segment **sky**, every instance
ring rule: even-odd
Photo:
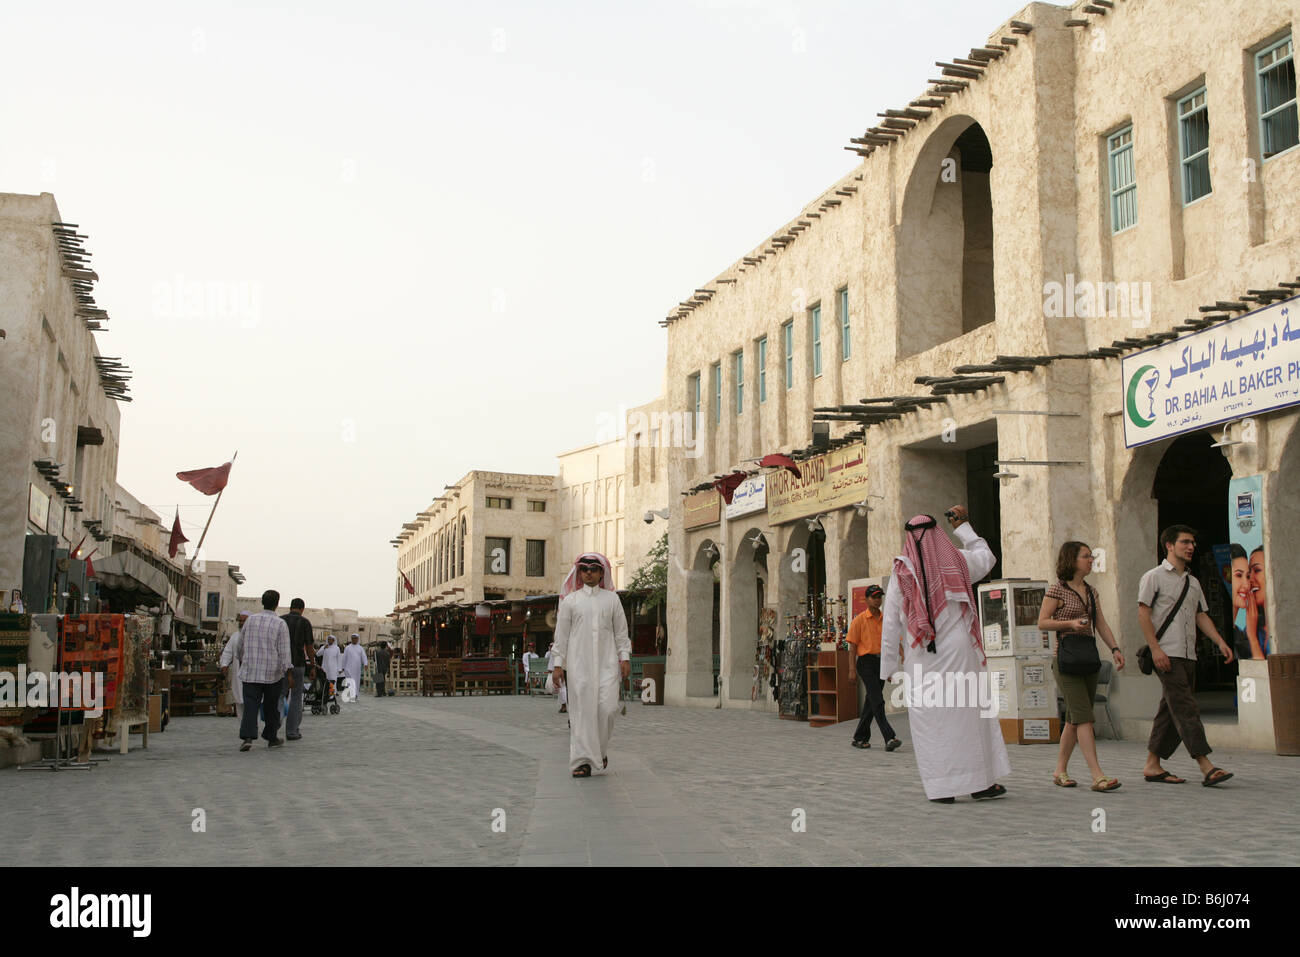
[[[75,2],[9,5],[0,34],[0,192],[55,194],[63,220],[79,224],[99,277],[95,297],[112,318],[98,348],[131,367],[133,402],[123,404],[118,482],[170,522],[178,506],[186,535],[196,544],[212,503],[173,475],[238,457],[202,553],[242,566],[248,596],[272,587],[316,607],[352,608],[367,616],[391,612],[397,552],[388,541],[437,495],[472,469],[554,474],[557,453],[589,444],[619,407],[644,404],[660,393],[667,341],[658,321],[859,163],[844,147],[883,111],[921,95],[937,61],[965,55],[1023,6],[1014,0],[805,3],[759,0],[629,3],[412,3],[315,1],[308,3]]]

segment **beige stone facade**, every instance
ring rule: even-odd
[[[246,581],[238,566],[223,561],[206,560],[195,563],[195,572],[201,575],[202,589],[200,596],[200,618],[202,631],[223,643],[237,629],[238,599],[238,588]]]
[[[683,453],[688,451],[689,440],[683,412],[671,412],[661,396],[650,402],[627,411],[626,440],[624,445],[625,502],[624,515],[625,531],[624,558],[628,582],[644,563],[649,552],[667,529],[666,517],[655,513],[668,511],[670,492],[668,461],[674,445]]]
[[[625,443],[620,439],[563,452],[558,456],[557,475],[558,527],[560,566],[567,573],[567,568],[580,553],[587,551],[601,552],[609,559],[616,589],[625,587],[627,576],[624,560],[625,542]]]
[[[0,486],[7,506],[0,515],[0,589],[21,589],[26,534],[54,533],[59,548],[70,550],[85,540],[85,553],[98,545],[97,559],[111,550],[112,511],[120,433],[120,410],[103,385],[96,359],[101,355],[91,324],[95,322],[71,285],[81,274],[60,252],[53,224],[63,220],[51,193],[37,196],[0,194],[0,355],[0,378],[5,384],[0,410]],[[57,466],[46,476],[37,467],[38,461]]]
[[[556,483],[555,476],[481,471],[473,470],[431,502],[429,507],[403,526],[394,542],[398,549],[398,574],[395,579],[395,610],[409,635],[410,613],[441,605],[454,605],[491,599],[513,599],[556,592],[561,579],[556,516]],[[408,594],[403,584],[402,573],[411,581],[416,594]]]
[[[814,411],[884,397],[932,395],[916,378],[953,376],[958,365],[991,363],[999,356],[1081,355],[1126,338],[1143,338],[1201,316],[1201,307],[1295,280],[1300,270],[1300,147],[1263,157],[1255,54],[1289,34],[1300,6],[1279,0],[1220,3],[1147,0],[1117,4],[1107,15],[1032,3],[988,35],[998,54],[887,144],[704,288],[711,291],[668,320],[667,408],[695,413],[698,381],[699,457],[669,453],[671,573],[667,696],[670,703],[714,705],[709,660],[710,547],[721,551],[721,704],[750,708],[748,675],[754,659],[755,559],[761,555],[768,602],[792,614],[808,587],[792,558],[816,532],[802,519],[773,524],[765,512],[687,532],[681,492],[768,453],[810,446]],[[868,481],[862,507],[841,506],[823,516],[826,588],[834,595],[849,579],[888,574],[906,518],[976,497],[1002,561],[1001,575],[1045,579],[1064,540],[1081,539],[1111,556],[1093,583],[1131,661],[1141,642],[1134,597],[1141,572],[1155,564],[1159,523],[1179,520],[1174,501],[1156,495],[1157,470],[1176,441],[1125,448],[1119,357],[1056,359],[865,428]],[[1293,408],[1257,417],[1257,441],[1218,450],[1235,475],[1264,474],[1266,555],[1299,526],[1300,413]],[[1056,315],[1048,290],[1078,281],[1136,284],[1147,307],[1089,318]],[[1208,195],[1184,204],[1182,98],[1204,86],[1208,105]],[[1141,734],[1155,710],[1159,685],[1130,671],[1113,683],[1111,708],[1126,735]],[[1131,227],[1113,230],[1111,136],[1131,126],[1137,217]],[[1300,573],[1272,561],[1269,621],[1300,621]],[[1245,708],[1241,718],[1214,724],[1210,741],[1266,746]],[[992,479],[994,463],[1014,459],[1072,464],[1014,466],[1015,478]],[[916,49],[918,63],[966,52]],[[1283,651],[1300,651],[1294,631],[1277,636]],[[830,427],[836,440],[855,426],[846,421]],[[863,104],[866,116],[889,104]]]

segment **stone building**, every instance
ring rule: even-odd
[[[29,536],[50,537],[47,558],[60,551],[66,557],[82,542],[82,558],[96,548],[93,561],[110,553],[120,426],[119,398],[124,396],[123,373],[115,360],[102,356],[94,334],[108,319],[93,299],[92,284],[99,278],[90,268],[77,226],[65,225],[52,194],[35,195],[0,194],[0,377],[6,385],[0,403],[0,489],[7,506],[0,514],[0,588],[5,589],[6,608],[9,590],[24,588],[24,560],[29,551]],[[46,610],[40,596],[32,595],[28,610]]]
[[[1135,378],[1123,357],[1177,337],[1222,334],[1248,309],[1285,308],[1300,269],[1300,172],[1291,30],[1300,10],[1293,2],[1133,0],[1111,6],[1029,4],[968,52],[917,49],[918,63],[956,53],[935,83],[909,104],[863,106],[882,117],[849,144],[862,163],[664,318],[668,339],[666,406],[698,421],[698,456],[670,449],[671,523],[669,703],[712,705],[710,605],[716,577],[722,706],[749,707],[758,602],[792,614],[809,592],[843,593],[847,580],[888,575],[908,517],[967,501],[975,524],[1001,558],[997,575],[1047,579],[1062,541],[1081,539],[1108,556],[1093,581],[1130,661],[1142,643],[1135,600],[1138,577],[1156,563],[1158,528],[1180,520],[1201,529],[1203,546],[1227,541],[1229,476],[1263,476],[1265,556],[1300,525],[1300,432],[1295,398],[1240,406],[1229,419],[1260,409],[1229,444],[1219,444],[1224,417],[1193,417],[1156,442],[1125,432]],[[708,495],[681,495],[770,452],[807,455],[804,479],[769,472],[766,508],[731,521],[716,516]],[[1210,724],[1211,743],[1272,746],[1266,703],[1232,708],[1234,672],[1217,669],[1228,700]],[[1142,734],[1156,708],[1159,684],[1130,668],[1111,685],[1111,710],[1126,737]],[[1284,624],[1300,619],[1300,571],[1270,560],[1267,620]],[[1263,661],[1242,664],[1241,676],[1267,679]],[[1277,647],[1297,652],[1295,632],[1277,631]],[[820,458],[814,421],[830,430]]]
[[[619,438],[559,454],[556,479],[559,555],[555,578],[560,579],[577,556],[586,551],[598,551],[610,560],[615,589],[625,587],[628,573],[624,563],[625,517],[625,442]]]
[[[115,484],[113,554],[104,560],[95,559],[96,577],[102,581],[104,587],[135,596],[141,604],[159,608],[161,612],[172,616],[172,636],[177,639],[212,641],[217,637],[216,629],[203,627],[201,606],[202,572],[190,566],[184,544],[179,546],[175,558],[168,554],[171,524],[165,524],[160,516],[119,484]]]
[[[238,589],[246,580],[238,565],[233,565],[223,561],[205,560],[195,564],[195,571],[202,575],[202,588],[200,600],[200,618],[202,631],[222,643],[232,635],[238,626],[237,615],[239,610]]]
[[[446,489],[391,540],[398,550],[394,611],[406,635],[415,627],[428,628],[430,609],[488,601],[511,600],[556,592],[561,561],[558,549],[555,476],[481,471],[474,470]],[[409,580],[415,593],[406,591],[405,580]]]

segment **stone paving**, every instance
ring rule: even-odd
[[[123,865],[289,864],[580,865],[1169,865],[1294,865],[1300,858],[1300,759],[1253,751],[1215,752],[1215,762],[1237,775],[1226,786],[1202,788],[1194,764],[1180,751],[1166,766],[1190,780],[1182,786],[1146,784],[1140,775],[1145,742],[1102,740],[1102,767],[1123,781],[1121,790],[1103,795],[1088,791],[1086,766],[1077,755],[1071,768],[1081,787],[1067,790],[1052,785],[1055,746],[1008,746],[1013,769],[1003,800],[936,806],[925,800],[909,745],[906,717],[891,718],[906,745],[897,752],[851,749],[852,723],[822,729],[746,711],[630,705],[616,727],[608,772],[580,782],[568,777],[567,726],[552,697],[364,698],[339,716],[304,716],[304,739],[270,752],[262,743],[240,754],[234,718],[198,717],[175,720],[166,732],[91,771],[35,772],[0,771],[0,831],[8,863]],[[206,831],[191,828],[197,807],[206,813]],[[1105,812],[1105,832],[1093,831],[1099,808]]]

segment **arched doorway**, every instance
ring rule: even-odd
[[[1209,614],[1221,636],[1232,643],[1232,602],[1214,555],[1216,546],[1226,549],[1230,540],[1228,513],[1229,483],[1232,477],[1231,465],[1218,448],[1213,447],[1214,436],[1207,432],[1198,432],[1178,437],[1167,447],[1156,468],[1151,496],[1157,501],[1157,530],[1176,524],[1188,525],[1197,531],[1197,545],[1191,567],[1205,593]],[[1208,637],[1198,636],[1196,684],[1198,705],[1204,714],[1236,715],[1237,663],[1226,664]],[[1164,550],[1158,541],[1159,531],[1152,545],[1150,566],[1164,560]]]
[[[717,693],[717,657],[720,641],[719,547],[711,540],[704,540],[697,548],[687,573],[686,606],[686,693],[688,697],[706,697]]]
[[[897,267],[900,312],[897,346],[899,356],[915,355],[995,320],[993,260],[993,220],[990,179],[993,160],[990,143],[981,125],[971,116],[950,116],[929,136],[912,169],[901,209]],[[923,261],[928,268],[916,267]]]
[[[760,614],[766,602],[767,561],[769,546],[763,533],[756,529],[743,535],[737,545],[728,579],[729,593],[727,605],[729,617],[728,697],[737,700],[750,700],[753,696],[754,667],[758,648],[758,635]]]

